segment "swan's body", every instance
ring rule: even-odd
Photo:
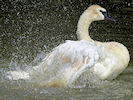
[[[99,11],[105,12],[107,11],[103,8],[97,5],[92,5],[82,14],[79,20],[78,25],[77,33],[79,41],[67,41],[67,42],[56,47],[44,60],[39,66],[36,71],[40,73],[35,75],[35,71],[28,72],[30,73],[30,75],[31,79],[35,79],[36,75],[38,76],[40,74],[41,78],[37,77],[37,81],[36,83],[43,86],[51,86],[55,85],[60,86],[66,86],[70,84],[72,82],[88,68],[90,68],[94,75],[100,79],[103,80],[111,80],[117,77],[127,66],[129,62],[130,56],[129,58],[129,53],[126,47],[123,45],[119,43],[115,42],[101,42],[95,41],[91,39],[88,32],[88,28],[92,21],[103,20],[105,19],[105,16]],[[46,81],[42,81],[45,76]]]

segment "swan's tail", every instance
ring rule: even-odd
[[[15,80],[24,79],[29,79],[30,77],[29,73],[24,71],[20,71],[22,70],[18,71],[11,71],[7,72],[6,78],[7,77],[9,79]]]

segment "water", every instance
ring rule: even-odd
[[[133,23],[133,13],[132,15],[133,10],[131,2],[123,3],[118,0],[114,1],[116,3],[110,2],[106,2],[102,1],[98,3],[105,7],[109,10],[111,16],[112,16],[118,20],[117,23],[106,21],[95,22],[91,25],[90,30],[90,34],[93,39],[101,41],[116,41],[124,44],[128,48],[130,52],[131,60],[129,65],[127,69],[115,80],[111,82],[106,82],[100,86],[96,87],[97,86],[91,86],[87,83],[85,87],[82,87],[76,84],[74,88],[53,88],[55,87],[47,88],[41,88],[33,86],[33,84],[28,84],[28,82],[23,80],[15,81],[11,81],[4,78],[5,77],[3,73],[7,71],[12,70],[25,69],[38,64],[51,50],[59,44],[64,42],[66,40],[76,40],[77,38],[76,33],[75,35],[77,22],[80,15],[89,5],[88,1],[85,2],[81,1],[63,1],[65,2],[59,1],[47,1],[43,2],[39,1],[32,1],[32,2],[24,0],[17,0],[15,1],[3,1],[1,6],[0,25],[0,70],[0,99],[13,100],[37,100],[45,100],[43,99],[50,100],[66,100],[70,99],[75,100],[86,100],[90,99],[95,100],[99,99],[102,100],[106,99],[109,100],[117,99],[124,100],[132,100],[133,96],[133,83],[132,79],[133,75],[133,57],[132,59],[133,53],[133,27],[132,29]],[[94,3],[91,0],[90,3]]]

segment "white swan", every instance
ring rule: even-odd
[[[103,20],[113,20],[114,22],[114,19],[108,17],[105,9],[98,5],[93,5],[88,8],[84,12],[80,17],[77,28],[77,33],[79,41],[66,41],[66,43],[60,45],[55,48],[54,49],[43,61],[40,65],[32,70],[31,69],[25,73],[26,72],[20,72],[22,73],[19,78],[19,72],[11,72],[12,76],[18,79],[30,79],[39,85],[44,86],[55,86],[53,85],[60,86],[68,86],[72,82],[87,69],[88,69],[92,70],[93,74],[97,77],[102,80],[111,80],[117,77],[127,66],[129,62],[130,56],[129,58],[129,53],[126,47],[123,45],[119,43],[115,42],[101,42],[95,41],[89,36],[88,29],[89,25],[94,21]],[[28,76],[22,76],[26,74]]]

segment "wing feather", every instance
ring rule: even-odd
[[[87,65],[89,67],[93,66],[100,58],[101,55],[99,54],[103,54],[101,52],[101,47],[93,43],[93,44],[89,42],[84,40],[78,41],[72,41],[68,40],[70,41],[66,41],[66,43],[62,44],[55,48],[56,52],[57,60],[58,58],[59,62],[65,63],[69,63],[73,65],[70,67],[75,68],[82,65],[83,67],[83,65]]]

